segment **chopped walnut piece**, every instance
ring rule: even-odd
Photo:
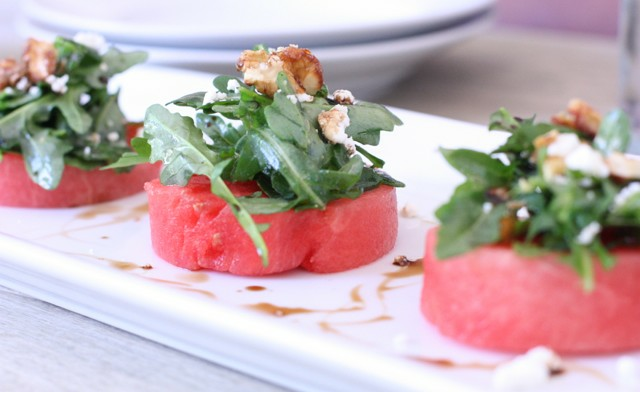
[[[24,65],[11,58],[6,59],[0,60],[0,89],[3,89],[8,86],[14,86],[25,74],[25,70]]]
[[[618,152],[614,152],[605,159],[608,168],[612,177],[624,180],[638,180],[640,177],[640,163],[639,159]]]
[[[48,42],[40,41],[30,38],[28,41],[27,47],[23,55],[23,59],[26,64],[27,70],[27,75],[30,81],[35,82],[43,81],[44,80],[55,71],[57,54],[52,43]]]
[[[586,136],[592,139],[597,134],[601,121],[601,115],[584,101],[579,99],[574,99],[570,101],[566,110],[559,113],[552,117],[552,123],[555,124],[569,127],[578,130]]]
[[[543,147],[546,147],[553,143],[557,138],[559,134],[560,134],[558,130],[554,129],[548,132],[537,137],[533,140],[533,145],[535,149],[539,149]]]
[[[297,94],[305,93],[313,96],[323,87],[323,75],[321,66],[319,61],[309,50],[290,45],[289,47],[280,48],[276,51],[270,52],[263,50],[246,50],[242,52],[236,66],[238,70],[244,73],[244,83],[255,86],[258,91],[270,97],[278,90],[276,80],[279,72],[284,71],[289,81],[295,90]]]

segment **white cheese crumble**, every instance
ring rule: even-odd
[[[41,93],[41,89],[38,86],[34,85],[35,86],[31,86],[28,91],[29,94],[35,96],[39,95]]]
[[[82,93],[79,97],[79,104],[83,106],[87,104],[91,100],[91,96],[87,93]]]
[[[227,90],[234,93],[238,93],[240,88],[240,86],[239,82],[235,79],[230,79],[227,84]]]
[[[640,192],[640,182],[633,182],[622,188],[619,192],[614,199],[614,207],[616,208],[620,207],[625,204],[626,201],[635,194]]]
[[[607,178],[610,174],[609,169],[602,155],[587,144],[581,144],[569,153],[565,158],[565,163],[568,169],[579,171],[587,175],[590,175],[599,178]]]
[[[52,75],[47,76],[45,80],[51,87],[51,91],[62,94],[66,93],[68,89],[67,84],[70,76],[66,74],[59,77]]]
[[[570,133],[564,133],[556,136],[555,140],[548,146],[547,150],[547,154],[551,156],[560,156],[564,157],[566,156],[575,149],[578,148],[581,143],[579,139],[576,134]]]
[[[527,207],[523,206],[516,211],[516,216],[518,220],[523,221],[524,221],[530,218],[530,215],[528,210]]]
[[[75,34],[73,38],[74,42],[84,45],[95,50],[100,54],[102,54],[106,52],[108,48],[108,45],[105,38],[101,35],[97,33],[91,32],[80,32]]]
[[[482,212],[485,214],[489,213],[492,209],[494,206],[492,203],[488,202],[484,202],[482,206]]]
[[[617,359],[616,364],[616,375],[618,385],[623,389],[629,391],[639,391],[640,387],[640,368],[639,359],[628,356],[622,356]]]
[[[401,209],[399,213],[400,216],[406,218],[414,218],[418,217],[418,212],[417,208],[409,203],[406,203]]]
[[[23,77],[19,79],[15,86],[18,90],[25,91],[29,86],[29,80],[25,77]]]
[[[120,138],[120,136],[117,132],[113,131],[112,131],[107,134],[107,140],[111,142],[115,142],[119,140]]]
[[[329,142],[336,144],[343,144],[351,155],[355,152],[355,144],[353,140],[345,131],[350,124],[347,107],[340,105],[336,105],[329,110],[321,112],[318,116],[318,121],[323,134]]]
[[[212,86],[205,94],[204,98],[203,99],[203,105],[213,102],[226,99],[227,95],[224,93],[219,91],[216,87]]]
[[[601,225],[597,222],[593,221],[581,230],[579,234],[576,239],[577,243],[581,245],[587,245],[591,243],[601,230]]]
[[[353,104],[355,103],[355,99],[351,91],[343,89],[338,89],[340,90],[335,90],[332,96],[333,99],[341,104]]]
[[[314,98],[314,97],[306,93],[300,93],[298,94],[293,94],[287,95],[287,98],[294,104],[298,103],[299,102],[313,102]]]
[[[494,371],[492,379],[493,386],[496,390],[509,391],[530,390],[535,389],[548,381],[552,372],[558,371],[562,369],[562,360],[551,350],[544,347],[536,347],[508,362],[499,365]]]

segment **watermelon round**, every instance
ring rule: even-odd
[[[231,210],[225,202],[211,193],[209,180],[205,177],[195,175],[186,187],[162,185],[158,179],[144,185],[148,195],[152,246],[157,255],[175,265],[192,270],[206,269],[248,276],[258,276],[282,272],[301,267],[312,272],[325,273],[343,271],[370,263],[391,250],[395,244],[398,228],[395,188],[382,186],[365,193],[357,199],[341,199],[331,202],[325,210],[286,211],[281,213],[254,215],[256,223],[269,223],[269,229],[262,234],[269,252],[269,265],[263,266],[253,242],[238,223]],[[228,183],[229,187],[236,196],[248,195],[259,190],[254,182],[244,183]]]
[[[517,255],[509,245],[495,245],[483,246],[463,255],[442,260],[437,259],[434,253],[437,240],[437,228],[431,228],[427,235],[424,263],[424,281],[421,299],[422,314],[444,335],[466,344],[500,351],[523,352],[540,345],[549,347],[562,354],[599,354],[639,349],[640,327],[639,247],[613,249],[618,264],[610,270],[604,270],[599,263],[594,265],[595,287],[593,291],[584,291],[579,277],[569,264],[561,262],[557,253],[528,258]]]
[[[137,166],[129,172],[118,173],[113,170],[104,170],[96,169],[88,171],[70,166],[65,166],[62,178],[57,188],[52,190],[45,190],[31,180],[26,170],[22,156],[15,153],[4,153],[0,162],[0,206],[32,208],[55,208],[72,207],[110,201],[143,191],[143,186],[145,182],[158,176],[159,170],[159,164],[143,164]]]

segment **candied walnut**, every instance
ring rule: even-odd
[[[559,125],[566,126],[577,130],[582,133],[587,137],[592,138],[597,134],[601,121],[601,115],[584,101],[578,99],[574,99],[570,101],[566,110],[559,113],[552,117],[552,123]]]
[[[23,55],[23,59],[26,64],[28,78],[33,82],[38,82],[44,80],[55,71],[57,54],[52,43],[36,40],[31,37],[28,41],[27,47]]]
[[[560,134],[558,130],[554,129],[546,133],[537,137],[533,141],[533,145],[537,150],[543,147],[547,147],[557,140],[557,138]]]
[[[611,176],[616,179],[627,180],[638,180],[640,177],[640,164],[639,159],[617,152],[612,152],[605,160]]]
[[[0,60],[0,89],[3,89],[8,86],[14,86],[17,82],[21,78],[25,75],[25,70],[24,65],[11,58],[6,59]]]
[[[321,65],[318,60],[308,49],[304,49],[294,46],[290,46],[271,52],[263,50],[246,50],[242,52],[236,66],[238,70],[244,73],[244,83],[255,86],[258,91],[271,97],[278,89],[276,81],[279,72],[284,71],[297,94],[305,93],[313,96],[323,85],[323,77]]]

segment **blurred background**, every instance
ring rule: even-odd
[[[581,97],[603,112],[621,104],[622,5],[630,0],[472,0],[429,1],[397,0],[393,2],[370,0],[307,2],[284,0],[273,2],[247,0],[242,3],[192,0],[181,4],[142,0],[81,1],[77,0],[1,0],[0,5],[0,57],[20,56],[26,36],[49,38],[56,34],[70,35],[78,31],[94,30],[101,33],[124,49],[143,49],[149,51],[151,63],[217,73],[236,73],[234,65],[240,51],[258,42],[273,46],[295,43],[311,48],[323,64],[329,89],[351,89],[356,98],[476,123],[487,123],[488,115],[503,105],[517,115],[547,118],[563,108],[571,98]],[[638,26],[636,36],[636,61],[631,74],[636,76],[635,107],[638,114]]]

